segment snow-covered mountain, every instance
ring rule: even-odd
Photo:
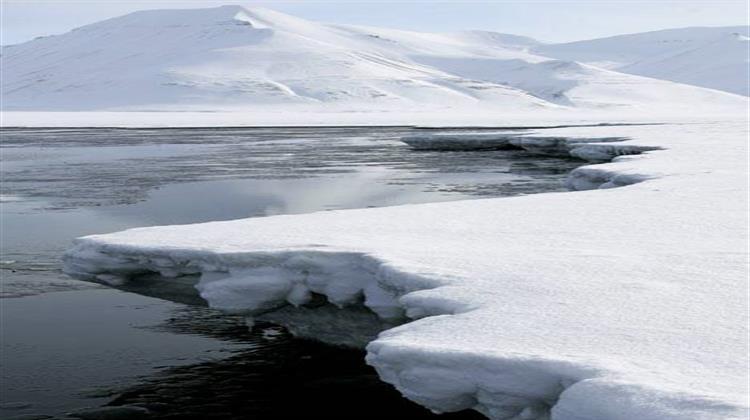
[[[208,9],[142,11],[88,25],[62,35],[45,37],[2,48],[2,93],[4,110],[161,110],[231,110],[294,105],[330,111],[469,108],[521,112],[549,109],[624,110],[695,110],[695,106],[744,106],[746,100],[736,96],[654,79],[629,75],[566,59],[553,59],[529,51],[547,51],[538,41],[524,37],[479,31],[439,34],[312,22],[265,9],[225,6]]]
[[[750,79],[748,72],[750,57],[750,38],[748,26],[734,26],[732,27],[701,27],[674,29],[618,36],[570,43],[546,45],[537,45],[533,49],[536,53],[565,60],[573,60],[626,73],[656,78],[726,91],[747,96],[750,96]]]

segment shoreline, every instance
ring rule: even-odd
[[[738,122],[679,126],[558,129],[549,134],[593,137],[604,132],[633,139],[622,144],[665,149],[639,155],[617,157],[612,163],[584,166],[574,170],[592,186],[634,184],[623,188],[585,192],[540,194],[510,198],[411,205],[365,210],[348,210],[134,230],[82,238],[68,254],[68,269],[78,275],[126,277],[131,271],[156,271],[167,277],[190,273],[203,273],[201,292],[215,308],[251,310],[282,302],[303,303],[306,290],[325,295],[335,304],[346,306],[363,290],[366,304],[376,313],[387,318],[401,305],[412,321],[384,332],[368,346],[368,362],[375,366],[383,380],[394,385],[407,397],[438,412],[472,408],[494,419],[515,411],[542,418],[552,413],[610,418],[650,416],[665,419],[690,402],[689,415],[721,419],[739,417],[747,410],[737,400],[742,385],[730,376],[742,366],[742,303],[733,298],[742,287],[742,252],[747,233],[741,227],[747,207],[736,198],[744,186],[733,178],[741,174],[746,131]],[[718,303],[738,305],[720,315],[711,312]],[[360,256],[370,261],[358,271],[348,260]],[[374,281],[360,278],[351,285],[338,284],[358,272]],[[720,209],[703,207],[704,199],[724,204]],[[571,341],[571,334],[585,327],[585,338]],[[707,284],[704,272],[724,272]],[[711,171],[716,160],[726,163],[721,172]],[[703,150],[707,136],[717,143]],[[685,356],[685,341],[695,349]],[[640,405],[648,394],[649,407]],[[502,213],[504,224],[494,220]]]

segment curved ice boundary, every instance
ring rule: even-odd
[[[572,188],[583,189],[627,185],[618,189],[329,212],[139,229],[80,238],[65,256],[66,271],[75,277],[113,283],[132,281],[140,274],[157,272],[164,276],[201,275],[197,288],[212,307],[251,315],[272,313],[299,333],[350,345],[367,343],[367,362],[408,398],[440,413],[472,408],[494,419],[739,419],[748,417],[747,304],[747,186],[744,165],[747,129],[744,123],[708,123],[651,127],[581,128],[555,130],[563,138],[599,136],[606,131],[633,139],[618,145],[667,149],[661,152],[618,157],[611,163],[580,167],[571,175]],[[583,155],[618,154],[612,143],[588,143]],[[336,316],[334,307],[348,308],[345,317]],[[323,296],[328,303],[311,309]]]
[[[635,154],[661,149],[654,146],[640,146],[631,144],[621,145],[611,145],[606,143],[627,141],[627,137],[588,137],[536,136],[528,134],[488,133],[469,133],[456,132],[414,135],[404,137],[400,140],[415,150],[460,151],[500,150],[519,149],[542,155],[578,158],[592,162],[607,162],[618,156]]]
[[[415,150],[428,151],[474,151],[518,149],[541,155],[576,158],[594,163],[609,162],[618,157],[638,154],[662,149],[656,146],[632,144],[627,137],[596,137],[538,136],[527,133],[486,133],[457,132],[453,133],[433,133],[402,137],[401,141]],[[636,174],[623,174],[607,169],[588,166],[572,171],[565,184],[572,190],[584,190],[602,188],[610,188],[628,185],[647,179],[648,176]]]

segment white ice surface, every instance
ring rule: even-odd
[[[617,157],[614,162],[577,168],[571,175],[571,186],[582,189],[628,185],[611,189],[258,218],[180,226],[152,227],[80,238],[66,256],[66,271],[83,278],[125,279],[140,272],[157,271],[168,277],[186,273],[203,273],[199,289],[213,307],[249,313],[308,302],[314,292],[343,308],[369,308],[385,321],[407,317],[412,321],[385,331],[367,346],[367,362],[407,397],[438,412],[473,408],[495,419],[745,419],[748,415],[748,137],[747,119],[663,125],[546,129],[545,136],[630,137],[628,142],[586,144],[593,147],[630,146],[663,148],[639,155]]]

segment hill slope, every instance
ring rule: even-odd
[[[750,95],[750,77],[748,77],[748,63],[750,59],[749,28],[744,26],[709,28],[705,27],[673,29],[568,43],[534,46],[533,50],[540,54],[561,59],[579,61],[621,72],[667,80],[726,91],[747,96]]]
[[[3,110],[146,110],[212,111],[294,106],[329,111],[476,108],[518,112],[575,108],[598,110],[695,110],[695,106],[736,106],[743,103],[741,98],[662,81],[622,74],[571,61],[552,59],[527,52],[540,44],[529,38],[479,31],[435,34],[343,25],[329,25],[312,22],[265,9],[247,9],[235,5],[206,9],[141,11],[82,27],[65,34],[2,48]]]

